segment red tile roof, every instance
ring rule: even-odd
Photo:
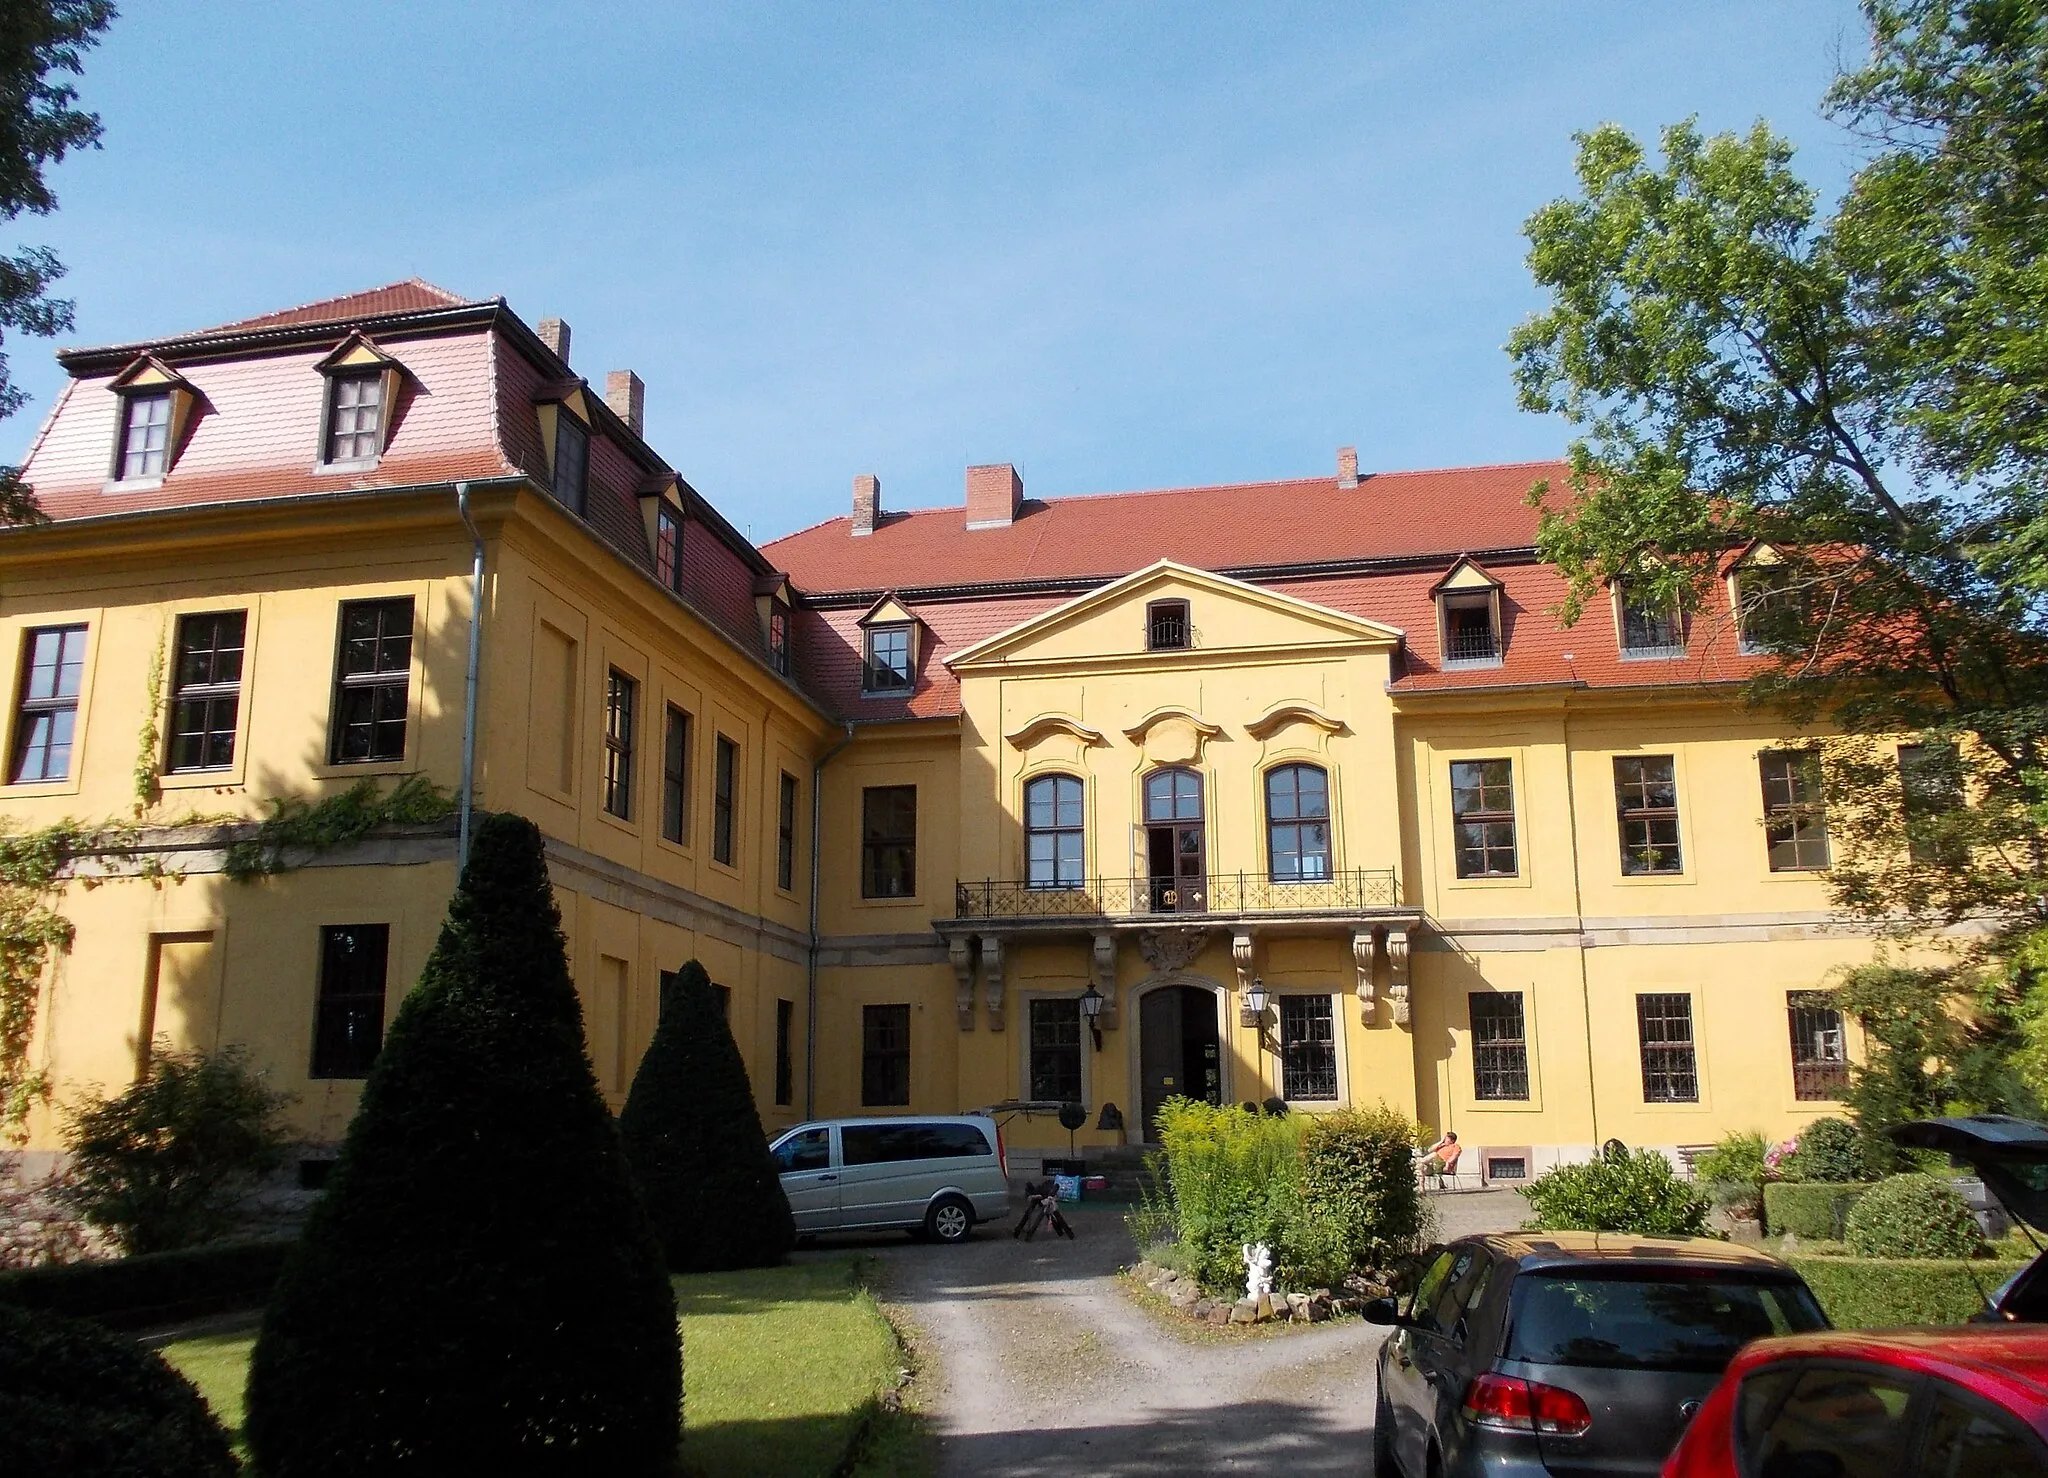
[[[414,277],[372,289],[341,295],[220,325],[202,332],[209,334],[250,331],[334,322],[469,305],[475,302]]]
[[[849,518],[834,519],[763,546],[763,553],[805,592],[816,594],[1053,580],[1112,579],[1164,558],[1218,572],[1321,562],[1528,548],[1535,540],[1536,514],[1524,501],[1535,480],[1563,476],[1563,463],[1536,462],[1472,468],[1374,474],[1347,490],[1333,477],[1027,501],[1013,525],[967,530],[964,508],[885,515],[871,535],[853,537]]]

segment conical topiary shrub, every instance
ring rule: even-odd
[[[657,1031],[636,1073],[619,1120],[621,1135],[672,1271],[697,1272],[773,1265],[782,1261],[795,1241],[791,1212],[768,1148],[746,1069],[703,966],[693,959],[665,984]]]
[[[264,1478],[386,1474],[657,1475],[674,1469],[680,1428],[680,1354],[673,1294],[592,1070],[537,828],[519,816],[495,816],[482,822],[433,956],[400,1010],[371,1074],[333,1175],[268,1306],[249,1375],[246,1433]]]

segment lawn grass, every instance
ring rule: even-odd
[[[826,1478],[842,1465],[857,1440],[870,1460],[861,1471],[918,1474],[929,1467],[921,1424],[905,1414],[881,1411],[882,1398],[897,1387],[906,1356],[862,1279],[856,1258],[834,1258],[775,1268],[675,1278],[685,1351],[685,1470],[706,1475],[755,1475],[759,1478]],[[192,1337],[164,1346],[162,1355],[196,1385],[239,1444],[246,1367],[255,1336],[254,1329]]]

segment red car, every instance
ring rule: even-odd
[[[1833,1331],[1759,1340],[1741,1350],[1699,1410],[1663,1469],[1663,1478],[2048,1478],[2048,1327],[2007,1324],[1880,1331]]]

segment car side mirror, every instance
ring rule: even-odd
[[[1381,1297],[1370,1300],[1363,1305],[1361,1312],[1367,1322],[1380,1325],[1398,1326],[1403,1323],[1396,1300],[1390,1297]]]

